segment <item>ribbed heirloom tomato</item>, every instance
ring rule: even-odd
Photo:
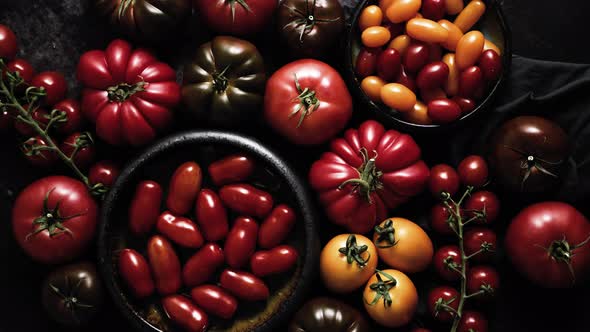
[[[429,169],[421,159],[421,150],[411,136],[392,130],[387,130],[376,121],[370,120],[365,122],[357,129],[350,129],[345,132],[344,137],[333,140],[331,144],[331,151],[325,153],[312,165],[309,175],[310,184],[319,193],[319,197],[331,221],[356,233],[367,233],[379,222],[387,218],[387,210],[396,207],[422,191],[429,179]]]

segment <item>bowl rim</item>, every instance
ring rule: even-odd
[[[379,119],[396,128],[410,133],[423,134],[429,133],[434,134],[444,133],[457,128],[481,116],[482,111],[490,107],[501,88],[505,84],[511,70],[512,52],[512,35],[500,2],[496,0],[482,0],[486,3],[487,9],[491,9],[495,11],[498,18],[500,29],[504,39],[504,49],[501,56],[502,60],[502,73],[490,91],[474,110],[461,116],[458,120],[445,124],[418,124],[407,121],[391,113],[389,109],[370,100],[360,87],[360,82],[356,75],[354,68],[352,47],[354,39],[361,38],[356,32],[357,23],[361,14],[363,9],[370,3],[377,0],[361,0],[354,9],[354,12],[349,21],[346,33],[345,61],[344,66],[346,80],[350,89],[358,100],[360,100],[362,105],[370,109],[372,113],[379,117]]]
[[[136,330],[147,332],[161,332],[161,330],[151,324],[134,310],[130,304],[126,301],[120,288],[117,284],[108,249],[107,230],[119,196],[139,168],[154,161],[159,156],[172,149],[180,148],[197,144],[220,144],[233,146],[242,149],[265,162],[272,167],[294,193],[294,199],[299,208],[305,235],[305,257],[302,263],[302,270],[291,295],[282,302],[275,313],[253,330],[258,331],[272,331],[287,318],[293,314],[303,302],[310,290],[317,273],[319,262],[320,243],[316,225],[317,215],[315,208],[308,190],[299,176],[288,164],[273,151],[256,139],[246,135],[215,130],[192,130],[172,135],[162,139],[152,145],[128,162],[103,200],[97,232],[97,259],[99,272],[111,298],[120,313],[122,313]]]

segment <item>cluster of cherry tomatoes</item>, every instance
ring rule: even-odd
[[[501,51],[478,30],[469,31],[483,15],[486,7],[483,1],[473,0],[464,7],[463,1],[423,0],[405,0],[399,1],[381,0],[378,5],[370,5],[363,10],[358,21],[364,47],[359,52],[356,63],[356,73],[361,80],[361,88],[371,100],[383,103],[387,106],[400,112],[407,121],[419,124],[441,124],[453,122],[476,108],[477,102],[484,97],[487,86],[498,79],[502,70]],[[453,22],[445,19],[445,15],[457,15]],[[444,55],[443,49],[450,51]]]
[[[247,302],[266,300],[271,293],[263,278],[287,272],[296,265],[299,255],[295,248],[284,243],[296,223],[296,211],[284,204],[275,205],[272,195],[247,183],[256,167],[255,161],[245,155],[230,155],[209,165],[208,174],[213,185],[220,188],[217,192],[203,187],[203,172],[197,162],[189,161],[179,166],[171,177],[166,198],[160,184],[149,179],[138,184],[129,208],[129,230],[136,238],[145,238],[155,229],[158,235],[151,235],[146,243],[147,261],[137,250],[127,248],[122,251],[118,259],[119,273],[136,298],[143,299],[157,292],[162,298],[162,305],[169,318],[188,331],[203,331],[208,325],[207,313],[225,319],[231,319],[237,310],[238,300]],[[178,294],[183,285],[190,289],[191,300]],[[230,227],[228,209],[238,216]],[[166,211],[162,212],[160,206],[164,200]],[[188,252],[188,259],[182,263],[180,257],[184,257]],[[263,221],[259,226],[255,218]],[[215,273],[225,266],[222,273]],[[192,213],[194,219],[187,217]]]

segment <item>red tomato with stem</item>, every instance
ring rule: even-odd
[[[214,184],[218,186],[244,181],[250,177],[254,171],[256,165],[253,159],[246,155],[237,154],[228,156],[220,160],[213,162],[208,168],[209,174]]]
[[[352,98],[343,79],[335,69],[323,62],[311,59],[305,59],[292,62],[282,67],[273,74],[267,82],[264,103],[264,113],[267,123],[276,131],[293,143],[299,145],[313,145],[322,143],[327,141],[343,129],[352,115]]]
[[[207,282],[213,274],[225,261],[223,250],[216,243],[210,243],[205,245],[186,262],[183,268],[182,273],[184,284],[191,287]]]
[[[77,131],[81,130],[83,122],[83,118],[80,107],[80,103],[76,100],[72,99],[65,99],[53,106],[53,109],[56,109],[65,113],[65,121],[56,123],[55,127],[57,132],[64,135],[71,134]]]
[[[458,308],[460,297],[459,292],[454,288],[447,286],[440,286],[431,290],[428,295],[427,304],[428,310],[434,319],[441,322],[449,322],[453,320],[455,316],[455,312]]]
[[[454,232],[450,225],[450,224],[455,222],[453,217],[451,213],[445,205],[440,202],[432,207],[431,212],[430,218],[431,222],[431,227],[438,233],[444,235],[449,235],[454,234]]]
[[[15,57],[18,50],[17,40],[16,36],[12,30],[8,27],[4,25],[0,24],[0,57],[7,60],[11,60]]]
[[[264,220],[259,229],[258,238],[258,245],[263,248],[268,249],[275,247],[284,241],[291,231],[296,221],[295,211],[285,204],[282,204],[275,207],[267,218]]]
[[[462,316],[458,328],[457,332],[488,332],[488,324],[487,320],[481,313],[474,311],[465,311]]]
[[[236,312],[238,304],[236,299],[231,295],[221,288],[215,285],[202,285],[196,287],[191,290],[191,297],[196,304],[202,308],[208,313],[224,319],[231,319]]]
[[[34,182],[21,191],[15,201],[12,213],[12,226],[15,238],[17,242],[29,256],[40,263],[53,264],[63,263],[81,255],[91,242],[95,233],[97,221],[97,205],[84,184],[74,179],[63,176],[49,176]]]
[[[220,198],[213,190],[207,189],[202,189],[199,193],[196,202],[195,211],[196,219],[204,236],[207,241],[218,241],[225,238],[229,230],[227,212]]]
[[[33,66],[27,61],[23,59],[15,59],[6,64],[6,71],[13,73],[18,73],[23,80],[25,84],[30,84],[32,79],[35,72]]]
[[[32,117],[40,127],[40,128],[45,130],[48,123],[49,123],[50,117],[49,113],[43,108],[37,108],[32,111]],[[20,134],[25,137],[31,137],[36,135],[36,131],[28,124],[21,121],[15,118],[14,125],[16,131]],[[29,105],[23,105],[23,107],[26,111],[28,109]],[[14,114],[17,114],[16,109]]]
[[[220,279],[220,283],[221,287],[227,290],[239,299],[246,301],[259,301],[267,299],[269,296],[269,290],[263,281],[252,274],[235,270],[227,269],[222,272]]]
[[[474,266],[469,269],[467,273],[467,288],[468,294],[474,294],[479,292],[480,294],[473,298],[479,300],[488,300],[493,297],[500,286],[500,279],[496,270],[489,266]]]
[[[495,233],[490,229],[478,227],[479,228],[468,229],[464,235],[464,247],[466,255],[475,255],[469,259],[478,262],[490,261],[492,258],[494,253],[497,249],[497,238]],[[480,253],[475,254],[476,252]]]
[[[149,180],[146,180],[139,183],[135,189],[135,193],[129,207],[129,230],[135,235],[139,236],[144,235],[151,231],[151,230],[158,220],[160,213],[160,208],[163,194],[161,186],[157,183]]]
[[[221,34],[228,34],[241,36],[252,35],[260,31],[271,22],[274,13],[279,3],[275,0],[209,0],[194,0],[195,8],[209,28]]]
[[[245,217],[239,217],[234,222],[234,224],[229,233],[225,241],[224,250],[227,264],[231,267],[235,268],[239,268],[246,265],[256,249],[256,241],[258,233],[258,226],[255,220]]]
[[[481,156],[473,155],[467,157],[461,161],[457,168],[459,178],[462,184],[466,186],[472,186],[476,188],[483,187],[487,182],[489,173],[487,163]]]
[[[142,255],[133,249],[125,249],[119,254],[118,263],[119,273],[126,284],[136,297],[140,299],[150,296],[154,292],[155,288],[148,263]]]
[[[459,176],[455,170],[455,169],[448,165],[444,164],[440,164],[435,166],[431,168],[430,174],[429,185],[430,191],[435,198],[439,198],[442,193],[447,193],[452,196],[456,194],[459,188]]]
[[[474,221],[479,224],[487,224],[491,223],[496,220],[499,214],[500,210],[500,202],[497,196],[493,192],[481,190],[474,193],[468,198],[463,208],[468,212],[465,214],[469,217],[475,217],[478,212],[483,216]]]
[[[160,215],[157,221],[156,226],[158,232],[174,242],[175,243],[181,246],[189,248],[198,248],[202,246],[204,242],[204,239],[199,229],[196,224],[186,217],[176,216],[166,210],[165,212]]]
[[[433,257],[433,264],[435,269],[440,276],[445,280],[450,281],[454,281],[458,280],[461,276],[461,252],[458,246],[454,245],[448,245],[440,248],[436,251]]]
[[[298,253],[296,249],[287,245],[282,245],[266,251],[257,251],[250,259],[250,269],[256,276],[263,277],[270,275],[283,273],[291,269],[296,264],[298,257]]]
[[[190,300],[183,296],[179,295],[171,295],[162,299],[162,306],[165,312],[172,321],[183,329],[188,332],[203,332],[207,330],[208,324],[208,317],[202,310],[194,305]]]
[[[24,142],[21,146],[21,150],[29,162],[36,166],[43,167],[48,167],[52,165],[56,162],[58,158],[55,152],[51,150],[49,150],[49,146],[46,140],[40,136],[36,136],[30,138]]]
[[[94,145],[94,141],[90,133],[86,132],[77,132],[67,137],[60,146],[61,151],[68,157],[72,158],[77,167],[82,169],[86,169],[94,162],[96,154],[96,149]]]
[[[9,110],[5,108],[1,108],[0,111],[0,132],[6,132],[14,128],[14,123],[15,121],[13,116]]]
[[[188,213],[194,205],[196,199],[201,187],[202,181],[202,172],[200,166],[195,162],[190,161],[181,165],[176,169],[169,182],[168,195],[166,201],[167,208],[178,215],[184,215]]]
[[[180,262],[171,244],[162,236],[157,235],[150,238],[147,247],[148,258],[158,292],[162,295],[167,295],[175,293],[180,289],[182,283],[181,281]]]
[[[248,184],[234,184],[230,185],[226,185],[219,190],[219,195],[225,206],[237,212],[242,215],[258,217],[262,218],[268,215],[271,211],[274,203],[271,195]]]
[[[88,177],[91,184],[95,184],[102,183],[104,186],[109,187],[113,185],[120,172],[118,165],[111,161],[107,160],[103,160],[94,164],[89,170]]]
[[[31,81],[31,85],[36,87],[43,88],[46,94],[45,96],[41,98],[43,104],[45,105],[52,106],[65,99],[67,91],[67,83],[63,74],[53,71],[45,71],[47,72],[42,72],[34,76]]]

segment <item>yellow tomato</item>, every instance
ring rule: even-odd
[[[474,0],[469,3],[459,14],[454,20],[454,24],[464,33],[470,30],[471,28],[481,17],[484,14],[486,7],[484,2],[479,0]]]
[[[469,67],[474,65],[480,57],[484,47],[485,41],[484,35],[480,31],[474,30],[465,34],[459,41],[456,48],[455,59],[457,67],[461,71]]]
[[[421,0],[394,0],[386,10],[386,15],[389,20],[394,23],[399,23],[410,20],[412,18],[416,17],[416,15],[420,9],[421,5]]]
[[[414,273],[422,271],[428,267],[433,257],[433,245],[431,240],[424,230],[420,226],[405,218],[391,218],[384,221],[377,227],[373,237],[374,242],[376,245],[378,254],[381,260],[391,267],[407,273]]]
[[[390,31],[386,28],[382,26],[372,26],[362,31],[361,38],[363,44],[367,47],[380,47],[386,44],[390,40],[391,36]]]
[[[330,240],[323,249],[320,256],[320,268],[321,276],[325,286],[332,291],[338,293],[346,293],[351,292],[361,287],[374,273],[378,262],[378,257],[375,246],[370,239],[364,236],[356,234],[341,234]]]
[[[384,80],[377,76],[366,76],[361,82],[361,88],[364,92],[372,101],[379,102],[381,101],[380,92],[381,88],[386,84]]]
[[[405,120],[409,122],[417,124],[428,125],[433,123],[430,117],[429,119],[427,106],[423,102],[417,101],[413,109],[409,111],[402,114]]]
[[[359,18],[359,26],[362,32],[369,27],[373,26],[377,26],[381,25],[383,18],[383,13],[380,7],[375,5],[370,5],[365,8],[362,12]]]
[[[388,83],[381,88],[380,95],[382,102],[386,105],[401,112],[406,112],[412,110],[417,101],[414,92],[403,85],[398,83]]]
[[[389,269],[383,271],[379,271],[369,279],[363,293],[364,305],[369,315],[378,323],[384,326],[392,328],[402,326],[410,322],[413,317],[417,307],[418,301],[418,296],[417,291],[413,283],[404,273],[397,270]]]
[[[403,34],[396,37],[392,40],[388,46],[388,48],[393,48],[397,50],[400,54],[402,56],[404,55],[411,42],[411,38],[407,35]]]

